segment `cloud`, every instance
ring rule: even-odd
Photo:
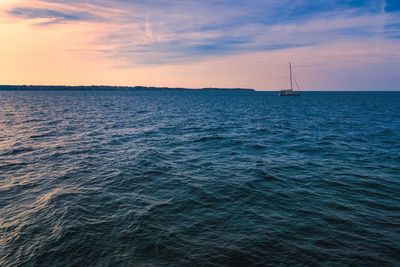
[[[389,12],[397,6],[393,1],[346,1],[336,0],[324,1],[278,0],[267,1],[255,0],[250,3],[244,0],[232,1],[224,0],[186,1],[168,0],[128,1],[118,0],[113,2],[101,0],[73,0],[69,1],[57,0],[55,1],[38,1],[42,5],[51,5],[45,8],[38,8],[31,5],[24,7],[19,6],[12,9],[8,14],[25,19],[47,19],[49,24],[65,22],[77,22],[86,21],[96,23],[104,23],[105,27],[99,33],[98,45],[108,47],[108,49],[95,49],[112,51],[109,55],[129,59],[130,55],[133,63],[161,64],[169,61],[198,59],[202,57],[240,53],[252,51],[266,51],[326,43],[340,39],[376,38],[379,33],[381,38],[397,38],[399,29],[400,15],[396,12]],[[98,6],[104,6],[99,11]]]
[[[114,45],[112,55],[130,60],[134,63],[147,64],[156,64],[175,63],[184,60],[196,60],[216,56],[251,52],[270,51],[298,47],[322,45],[341,40],[362,40],[368,43],[377,38],[390,39],[394,38],[398,31],[386,32],[381,27],[382,21],[381,14],[360,14],[353,10],[348,11],[332,12],[320,14],[303,21],[292,21],[267,24],[250,22],[237,25],[227,23],[228,18],[222,17],[219,22],[214,18],[212,23],[206,23],[201,19],[196,23],[187,22],[181,18],[172,18],[165,20],[157,20],[153,22],[152,42],[142,41],[140,30],[134,35],[129,31],[114,32],[110,35],[106,32],[104,39],[114,39]],[[389,14],[386,17],[386,24],[385,29],[400,22],[400,16]]]
[[[10,15],[26,19],[47,19],[46,24],[50,24],[66,22],[71,21],[93,21],[97,19],[96,15],[86,12],[68,11],[48,9],[37,8],[19,7],[12,9],[9,13]]]

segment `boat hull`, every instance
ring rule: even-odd
[[[300,96],[300,93],[298,92],[296,92],[292,90],[282,90],[281,92],[280,90],[279,96]]]

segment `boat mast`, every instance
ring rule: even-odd
[[[292,68],[291,63],[289,63],[290,75],[290,84],[291,88],[290,86],[291,91],[293,91],[293,83],[292,72]]]

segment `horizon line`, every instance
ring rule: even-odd
[[[62,88],[77,89],[76,91],[83,91],[90,88],[97,89],[107,89],[114,90],[133,89],[140,90],[138,89],[147,90],[184,90],[188,91],[215,90],[245,91],[264,92],[278,92],[283,89],[261,89],[234,87],[195,87],[197,88],[189,87],[179,87],[157,86],[131,85],[65,85],[43,84],[0,84],[0,91],[23,91],[23,89],[27,89],[30,87],[36,87],[32,90],[37,90],[37,88],[42,87],[52,88],[56,89],[58,87]],[[400,92],[400,89],[387,89],[383,90],[375,89],[343,89],[339,90],[335,89],[304,89],[299,92]]]

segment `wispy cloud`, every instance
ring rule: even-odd
[[[83,12],[63,10],[49,9],[40,8],[22,7],[18,7],[13,9],[9,13],[10,15],[26,19],[45,19],[47,24],[53,24],[74,21],[93,21],[99,18],[98,17],[88,12]]]
[[[16,7],[10,11],[10,15],[28,19],[45,18],[51,23],[82,21],[93,21],[103,19],[103,23],[114,27],[107,27],[102,33],[103,37],[98,40],[98,45],[105,45],[112,49],[112,55],[129,59],[130,54],[134,62],[154,64],[187,59],[253,51],[264,51],[319,44],[345,38],[371,38],[380,33],[382,38],[395,38],[398,34],[392,27],[400,23],[400,14],[387,12],[389,5],[393,11],[393,4],[388,5],[385,1],[372,1],[360,3],[349,1],[347,5],[340,1],[276,1],[229,1],[225,0],[187,1],[168,1],[164,0],[142,1],[89,1],[62,1],[48,1],[63,4],[53,8]],[[102,13],[93,13],[94,6],[99,4],[105,7]],[[391,31],[385,32],[385,28],[391,28]],[[151,18],[149,12],[151,6]]]

